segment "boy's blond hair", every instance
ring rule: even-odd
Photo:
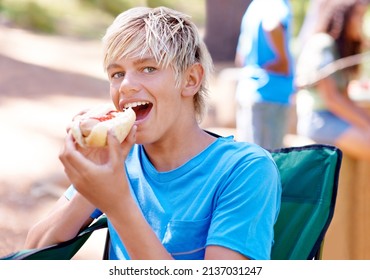
[[[204,72],[204,77],[199,91],[194,97],[194,105],[198,120],[200,121],[205,111],[205,100],[207,96],[207,82],[211,73],[213,66],[211,57],[205,45],[198,32],[196,25],[190,21],[189,16],[174,10],[164,7],[153,8],[141,7],[133,8],[118,15],[103,37],[104,57],[104,67],[106,70],[109,64],[124,57],[141,57],[148,53],[154,56],[157,62],[164,67],[172,67],[176,76],[177,85],[179,85],[181,80],[182,75],[192,64],[199,63],[203,66]]]

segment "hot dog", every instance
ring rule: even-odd
[[[78,144],[82,147],[103,147],[107,145],[107,134],[109,130],[112,130],[114,134],[120,143],[125,139],[134,123],[136,118],[135,113],[132,108],[125,109],[124,111],[118,111],[112,108],[112,106],[107,104],[108,105],[100,105],[89,110],[85,113],[76,117],[73,121],[71,127],[71,133]]]

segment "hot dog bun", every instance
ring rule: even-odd
[[[104,104],[91,109],[85,113],[76,117],[73,121],[71,127],[71,132],[77,143],[82,147],[103,147],[107,145],[107,134],[109,130],[112,130],[114,134],[120,143],[125,139],[134,123],[136,118],[135,113],[131,107],[123,111],[117,111],[109,104]]]

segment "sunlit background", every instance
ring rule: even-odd
[[[48,211],[55,201],[69,185],[58,157],[68,123],[75,114],[83,109],[102,102],[109,101],[108,85],[102,66],[100,39],[115,16],[124,10],[136,6],[148,6],[152,7],[164,5],[181,11],[191,15],[203,35],[215,62],[215,72],[212,78],[208,113],[201,126],[224,135],[233,134],[235,126],[234,97],[235,82],[233,61],[241,16],[249,1],[245,0],[65,0],[61,1],[49,0],[0,0],[0,208],[0,256],[22,248],[28,228]],[[301,0],[292,0],[294,19],[293,31],[296,38],[304,18],[309,1]],[[83,258],[96,258],[100,254],[94,246]],[[370,34],[370,26],[367,15],[365,30],[366,34]],[[368,63],[364,63],[366,81],[370,70]],[[292,131],[294,126],[294,115],[292,115]],[[291,46],[295,49],[295,40]]]

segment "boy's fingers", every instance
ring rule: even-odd
[[[123,157],[126,157],[130,150],[136,139],[136,126],[130,130],[130,131],[125,140],[121,143],[120,144],[118,140],[115,136],[113,131],[108,131],[107,140],[110,156],[111,159],[118,160]]]
[[[136,141],[136,136],[137,126],[135,125],[134,124],[130,131],[128,135],[124,141],[130,143],[132,146]]]

